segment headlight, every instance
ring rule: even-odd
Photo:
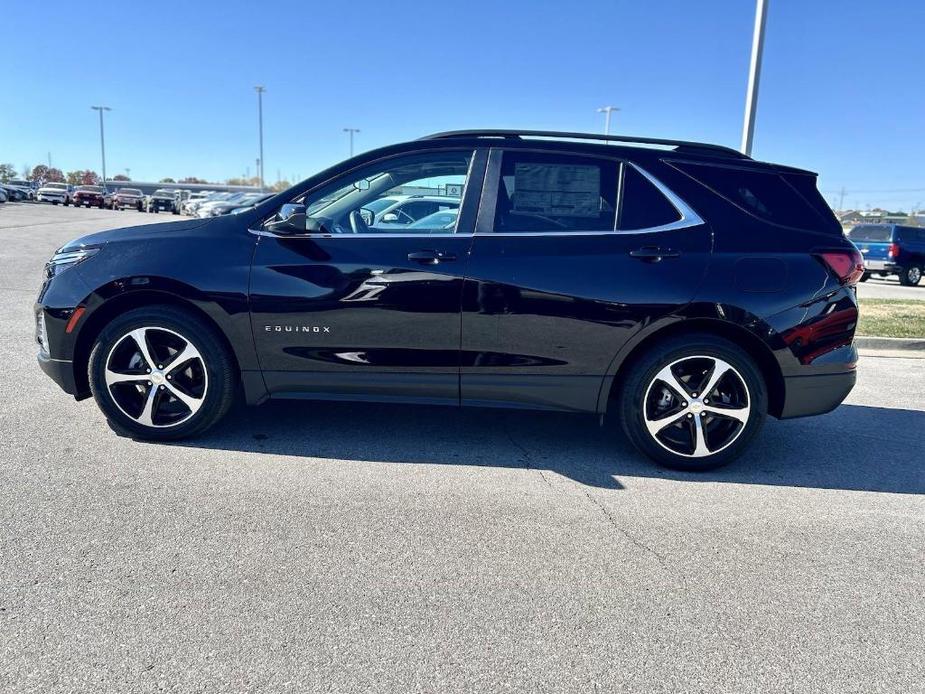
[[[48,278],[54,277],[69,268],[81,262],[94,255],[102,248],[98,246],[88,246],[75,249],[61,249],[55,253],[51,259],[45,264],[45,273]]]

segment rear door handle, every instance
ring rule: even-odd
[[[442,262],[448,262],[457,260],[455,255],[434,250],[422,250],[420,251],[412,252],[408,254],[408,260],[424,264],[438,264]]]
[[[672,258],[681,256],[680,251],[652,246],[646,246],[641,248],[630,251],[629,255],[634,258],[649,262],[658,262],[665,258]]]

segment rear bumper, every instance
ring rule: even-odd
[[[865,260],[865,271],[884,272],[898,272],[899,266],[892,261],[880,260]]]
[[[785,399],[780,418],[785,419],[823,414],[831,411],[843,402],[855,385],[857,376],[855,369],[841,373],[785,377]]]

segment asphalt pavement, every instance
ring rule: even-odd
[[[55,248],[74,236],[103,228],[177,218],[166,215],[0,204],[0,680],[2,692],[756,692],[925,692],[925,360],[863,357],[857,386],[844,406],[820,418],[768,423],[747,455],[723,471],[691,475],[662,470],[634,452],[613,425],[600,428],[594,417],[529,412],[295,402],[236,409],[225,423],[198,440],[169,445],[136,442],[114,435],[92,401],[75,402],[41,373],[35,363],[32,309],[43,263]]]
[[[872,277],[858,285],[858,298],[889,299],[925,300],[925,280],[916,286],[909,287],[901,285],[896,276],[889,276],[884,278],[878,277]]]

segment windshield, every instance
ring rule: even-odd
[[[139,189],[134,189],[124,188],[119,191],[120,194],[136,196],[141,196],[142,194]]]
[[[49,183],[44,187],[54,189],[65,190],[67,189],[67,185],[62,183]]]
[[[892,227],[888,226],[870,225],[863,225],[854,228],[849,233],[849,237],[852,241],[889,243],[892,238]]]
[[[82,186],[78,188],[78,191],[99,193],[103,192],[102,188],[98,186]]]
[[[173,195],[173,191],[164,189],[160,189],[155,191],[154,196],[159,196],[172,197]]]

